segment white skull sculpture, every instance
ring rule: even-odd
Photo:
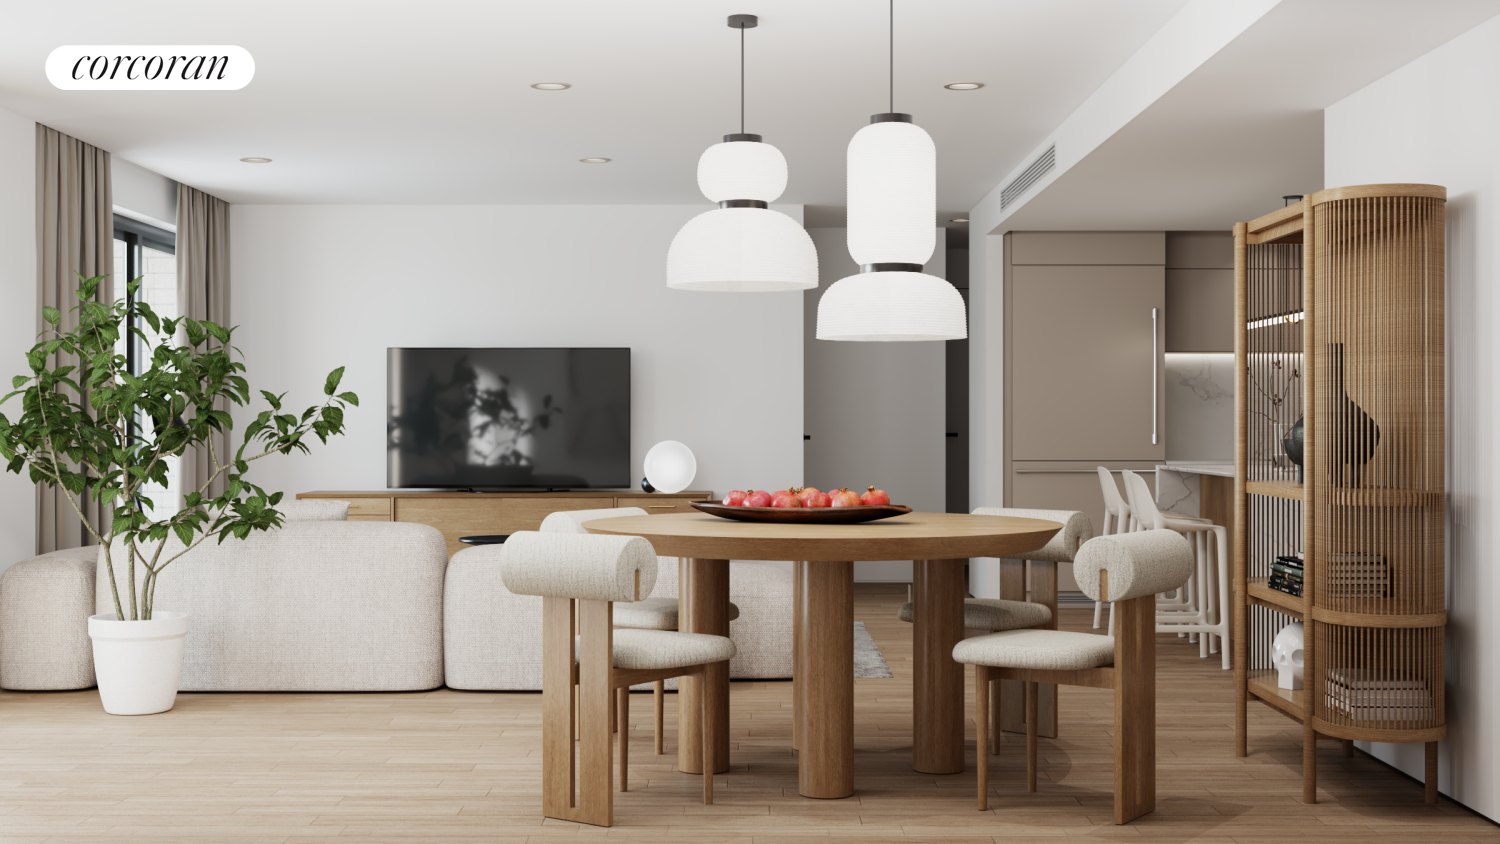
[[[1278,688],[1295,690],[1303,688],[1304,673],[1303,656],[1305,635],[1303,622],[1293,622],[1281,629],[1273,640],[1273,661],[1278,673]]]

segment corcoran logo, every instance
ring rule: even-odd
[[[84,46],[70,45],[56,48],[46,60],[46,75],[55,87],[67,90],[237,90],[246,86],[254,76],[254,60],[246,50],[237,46]]]

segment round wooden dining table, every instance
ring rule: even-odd
[[[1015,557],[1045,545],[1063,525],[1052,521],[993,516],[915,512],[886,520],[848,525],[737,522],[700,513],[617,517],[586,522],[583,527],[592,533],[641,536],[650,542],[658,555],[680,557],[679,630],[725,636],[729,635],[729,560],[794,561],[794,746],[799,752],[799,792],[806,797],[841,798],[853,795],[853,630],[853,576],[855,561],[912,560],[914,613],[913,769],[922,773],[946,774],[964,771],[964,668],[952,659],[953,646],[963,637],[964,565],[969,557]],[[715,773],[729,770],[729,676],[726,662],[697,677],[682,677],[679,688],[679,769],[703,774],[699,695],[707,695]]]

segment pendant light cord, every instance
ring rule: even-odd
[[[742,23],[740,27],[741,35],[741,133],[745,133],[745,27]]]
[[[889,71],[890,79],[889,84],[890,108],[890,112],[894,113],[894,4],[894,0],[890,0],[889,5]]]

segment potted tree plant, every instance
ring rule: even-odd
[[[164,570],[211,536],[220,542],[281,526],[280,492],[270,493],[244,479],[250,463],[268,455],[309,450],[310,434],[323,441],[344,431],[344,407],[359,404],[356,394],[337,391],[344,368],[334,369],[325,380],[323,401],[297,414],[283,412],[282,395],[260,392],[268,406],[245,427],[240,446],[231,454],[217,453],[215,433],[226,443],[235,423],[225,407],[251,403],[251,391],[231,343],[234,328],[188,318],[162,319],[134,295],[141,279],[129,282],[127,299],[109,305],[93,301],[102,277],[80,277],[77,328],[61,330],[62,312],[44,306],[43,319],[50,327],[26,356],[31,375],[18,375],[0,405],[19,396],[22,414],[13,422],[0,413],[0,451],[10,472],[29,470],[31,480],[65,490],[77,516],[102,549],[115,612],[89,618],[98,685],[105,710],[113,714],[151,714],[173,708],[180,678],[188,615],[154,608],[156,582]],[[187,491],[177,506],[160,506],[145,495],[148,486],[169,487],[167,459],[191,449],[201,449],[209,463],[208,482]],[[149,367],[130,373],[122,344],[138,338],[148,344]],[[61,351],[71,363],[61,366],[48,360]],[[90,520],[85,509],[98,509],[98,518]],[[222,479],[222,493],[209,492]]]

